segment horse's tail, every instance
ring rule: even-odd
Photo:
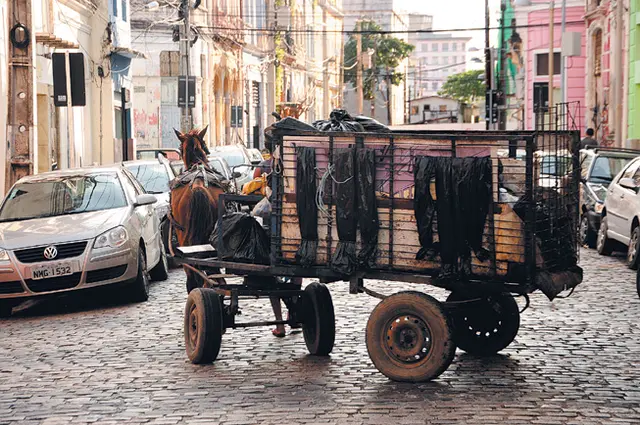
[[[197,187],[193,189],[189,205],[189,215],[187,231],[187,241],[189,245],[197,245],[207,243],[216,221],[216,212],[213,204],[210,199],[209,195],[205,188]]]

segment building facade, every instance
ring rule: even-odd
[[[596,132],[596,138],[606,145],[623,146],[626,139],[628,112],[627,108],[628,92],[627,86],[629,71],[627,50],[628,46],[627,42],[629,14],[627,10],[629,5],[629,1],[593,0],[586,0],[586,10],[584,15],[586,26],[586,51],[588,59],[586,63],[586,126],[593,128]]]
[[[451,34],[435,33],[409,33],[409,43],[414,45],[415,49],[410,58],[410,65],[407,78],[408,90],[411,99],[426,96],[435,96],[442,87],[450,75],[458,74],[467,70],[467,63],[466,50],[471,38],[467,37],[456,37]],[[412,27],[418,27],[415,21],[426,22],[424,15],[409,15],[409,21]],[[430,28],[415,28],[417,29],[431,29]]]
[[[415,124],[451,123],[463,122],[460,105],[456,100],[439,96],[427,96],[410,100],[410,115],[409,124]]]
[[[640,149],[640,2],[636,1],[631,1],[629,5],[628,58],[629,67],[628,78],[628,92],[627,147],[636,149]]]
[[[548,128],[549,124],[548,106],[549,94],[549,58],[550,36],[549,30],[550,14],[548,1],[536,0],[532,1],[530,6],[513,6],[513,1],[509,0],[515,11],[514,15],[518,26],[525,29],[518,31],[518,37],[505,39],[504,52],[509,61],[506,66],[505,79],[508,87],[513,87],[512,91],[514,98],[511,102],[523,104],[524,114],[519,118],[512,116],[507,118],[516,119],[515,126],[523,129]],[[587,51],[587,41],[585,26],[582,20],[585,13],[585,6],[583,0],[566,0],[566,33],[580,33],[581,49],[580,55],[566,58],[566,75],[565,98],[561,99],[561,88],[563,84],[561,77],[562,37],[561,28],[562,18],[560,5],[556,2],[554,11],[553,62],[553,106],[562,103],[572,103],[573,107],[568,118],[575,127],[583,132],[587,121],[586,113],[589,99],[585,99],[586,86],[585,75]],[[522,81],[523,87],[518,86],[518,80]]]
[[[392,35],[408,43],[409,15],[400,8],[395,0],[381,0],[377,1],[359,0],[343,0],[344,22],[344,31],[352,31],[355,27],[358,20],[372,20],[379,24],[384,31],[397,31]],[[389,125],[399,125],[404,123],[407,112],[406,93],[407,85],[403,83],[399,85],[392,85],[389,91],[391,96],[387,99],[387,88],[383,78],[379,78],[375,93],[375,98],[371,102],[365,101],[363,114],[374,118],[384,124]],[[356,88],[347,83],[344,88],[344,107],[349,111],[355,113],[357,104],[356,93]],[[405,59],[394,71],[406,75],[408,71],[409,59]]]

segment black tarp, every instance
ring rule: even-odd
[[[356,251],[357,217],[356,216],[357,211],[356,204],[356,186],[354,153],[354,149],[347,148],[345,149],[336,149],[334,156],[334,162],[335,168],[334,179],[336,198],[335,202],[336,206],[337,226],[339,241],[335,252],[331,260],[331,268],[335,271],[344,275],[351,275],[356,269],[357,264]]]
[[[361,240],[361,249],[358,255],[358,263],[360,267],[367,269],[372,269],[375,265],[378,252],[377,246],[378,242],[379,223],[375,189],[375,150],[371,149],[359,148],[357,152],[357,200],[358,222],[360,230]]]
[[[439,252],[442,264],[441,278],[466,277],[471,274],[471,253],[472,249],[480,261],[486,261],[489,252],[482,247],[482,241],[485,224],[491,201],[492,175],[490,157],[467,157],[461,158],[439,157],[416,157],[414,172],[415,191],[414,206],[421,247],[415,259],[432,259]],[[433,220],[436,213],[439,244],[433,244]],[[431,180],[435,177],[436,194],[435,207],[430,190]]]
[[[365,132],[375,132],[379,133],[381,132],[388,133],[392,131],[389,128],[378,121],[372,118],[365,116],[359,116],[361,115],[353,117],[354,121],[358,122],[363,128]]]
[[[301,237],[301,243],[296,254],[296,259],[297,263],[304,267],[309,267],[314,264],[316,257],[318,242],[318,207],[316,201],[317,184],[315,167],[316,165],[316,155],[315,148],[309,147],[296,147],[297,162],[296,175],[296,195],[297,213]]]
[[[222,235],[222,246],[219,258],[230,261],[259,264],[268,264],[270,253],[270,242],[267,233],[257,221],[251,216],[245,213],[232,213],[224,216],[220,225],[219,221],[210,237],[210,243],[216,249],[218,249],[218,244],[219,226],[221,225]]]

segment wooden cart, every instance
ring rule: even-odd
[[[520,312],[513,295],[525,296],[541,288],[551,300],[562,290],[572,289],[583,280],[581,270],[577,265],[577,236],[579,167],[578,152],[579,135],[575,132],[456,132],[328,133],[275,130],[277,165],[272,176],[272,212],[269,227],[271,240],[269,264],[252,264],[224,261],[216,255],[221,247],[182,248],[183,257],[177,260],[198,272],[209,287],[195,290],[189,295],[185,317],[185,336],[189,358],[197,363],[214,361],[217,356],[223,332],[229,328],[283,324],[302,326],[306,344],[311,354],[328,355],[333,347],[335,328],[333,306],[326,283],[348,281],[350,293],[366,293],[382,300],[372,312],[367,325],[366,342],[371,361],[384,374],[393,380],[418,382],[435,378],[448,368],[457,347],[475,355],[493,354],[507,347],[518,333]],[[458,279],[438,277],[442,270],[439,258],[415,259],[421,247],[414,209],[414,166],[417,157],[485,157],[491,160],[491,193],[482,241],[490,256],[481,261],[474,256],[470,276]],[[365,268],[359,267],[347,277],[331,265],[339,240],[335,186],[340,183],[327,171],[334,162],[336,153],[345,149],[374,151],[377,216],[379,223],[375,264]],[[314,149],[319,195],[318,229],[317,252],[312,266],[302,267],[295,256],[302,240],[296,198],[297,147]],[[238,304],[241,298],[277,296],[286,300],[290,315],[287,322],[236,323]],[[421,292],[405,291],[386,296],[370,291],[364,284],[366,279],[386,280],[391,291],[395,282],[426,283],[452,291],[445,303]],[[210,274],[211,269],[223,267],[228,274],[245,277],[241,285],[218,284],[215,279],[223,276]],[[303,289],[287,284],[289,278],[313,278],[319,280]],[[260,198],[225,195],[223,201],[256,203]],[[220,221],[226,206],[220,205]],[[362,247],[359,236],[355,246]]]

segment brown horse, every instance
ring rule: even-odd
[[[174,180],[171,187],[171,197],[169,218],[172,228],[176,233],[179,246],[187,246],[207,244],[216,223],[218,215],[218,197],[226,191],[220,184],[218,177],[209,167],[207,157],[208,151],[204,139],[208,126],[199,131],[195,129],[185,133],[174,130],[180,142],[180,147],[185,168],[183,173]],[[187,292],[202,285],[202,279],[192,270],[185,266],[185,272],[187,276]]]

